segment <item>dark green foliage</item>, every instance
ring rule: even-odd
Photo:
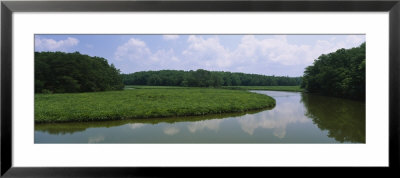
[[[121,90],[124,86],[122,81],[122,77],[119,70],[115,68],[114,64],[109,65],[106,59],[98,57],[91,57],[87,55],[80,54],[79,52],[72,53],[56,52],[35,52],[35,93],[62,93],[85,92],[116,90]]]
[[[233,86],[241,86],[239,85],[248,86],[291,86],[300,85],[301,81],[301,77],[268,76],[253,74],[236,73],[215,71],[209,71],[201,69],[195,70],[197,71],[189,70],[191,71],[175,70],[145,71],[129,74],[122,74],[125,85],[141,85],[164,86],[172,86],[195,87],[210,87]]]
[[[309,92],[318,93],[325,95],[349,98],[363,100],[365,100],[365,48],[366,44],[364,43],[358,47],[349,49],[340,49],[333,53],[320,55],[318,59],[314,61],[313,65],[307,67],[305,70],[301,87]]]

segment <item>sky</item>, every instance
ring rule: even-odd
[[[49,35],[35,35],[35,52],[47,51],[78,52],[92,56],[102,57],[126,74],[140,71],[157,70],[192,70],[203,69],[211,71],[222,71],[239,72],[264,75],[287,76],[293,77],[302,76],[305,68],[310,65],[322,54],[327,54],[342,48],[346,49],[358,46],[365,41],[365,35],[191,35],[187,34],[181,35],[146,35],[142,34],[136,35],[69,35],[65,34]]]

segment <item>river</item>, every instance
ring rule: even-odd
[[[49,124],[35,124],[35,143],[365,143],[365,103],[357,101],[297,92],[269,91],[251,91],[271,96],[276,99],[276,107],[264,110],[242,113],[215,115],[199,117],[144,119],[113,121]]]

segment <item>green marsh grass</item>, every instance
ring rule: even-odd
[[[146,118],[180,117],[185,116],[198,116],[210,114],[216,114],[238,112],[243,112],[251,110],[266,108],[275,106],[275,100],[271,97],[261,94],[253,93],[242,90],[232,90],[204,88],[158,89],[138,89],[118,91],[79,93],[57,94],[35,94],[35,123],[63,122],[84,121],[119,120],[123,119]]]

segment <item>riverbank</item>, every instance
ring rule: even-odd
[[[222,86],[221,89],[240,90],[261,90],[280,91],[285,91],[302,92],[305,90],[299,87],[301,86]],[[137,85],[126,85],[124,89],[173,89],[192,88],[197,88],[195,87],[190,87],[170,86],[157,86]]]
[[[56,94],[35,94],[35,123],[40,123],[86,121],[115,120],[139,118],[151,118],[170,117],[193,116],[226,113],[240,112],[271,107],[275,107],[275,99],[266,95],[240,90],[212,89],[208,88],[188,88],[174,89],[165,88],[161,89],[134,89],[130,90],[102,92],[80,93]]]
[[[298,86],[225,86],[221,88],[228,89],[245,90],[262,90],[279,91],[286,91],[299,92],[303,92],[304,90]]]

